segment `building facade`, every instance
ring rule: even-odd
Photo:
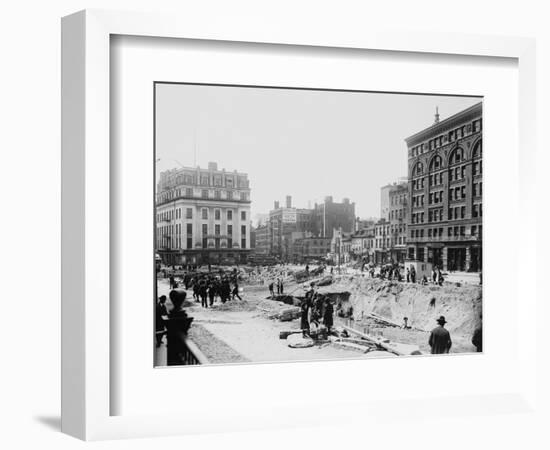
[[[300,239],[306,236],[307,233],[313,234],[313,217],[311,209],[296,208],[292,206],[292,200],[291,196],[286,196],[285,207],[281,207],[279,201],[274,201],[274,208],[270,211],[268,223],[269,250],[269,254],[278,258],[284,261],[291,261],[293,258],[293,247],[295,239]]]
[[[394,183],[389,191],[389,210],[388,219],[390,223],[390,243],[389,248],[391,261],[395,263],[403,263],[407,254],[407,228],[408,206],[408,182]]]
[[[250,232],[250,216],[251,192],[247,174],[234,171],[218,170],[217,163],[209,163],[207,169],[184,167],[167,171],[161,173],[157,184],[156,203],[156,241],[157,252],[165,264],[233,264],[246,262],[251,247]]]
[[[390,222],[384,218],[381,218],[374,226],[374,234],[373,261],[377,265],[389,263],[391,262],[391,254],[390,250],[391,246],[391,241]]]
[[[334,264],[338,265],[345,264],[351,261],[351,251],[352,241],[351,232],[344,232],[341,228],[332,230],[332,235],[330,243],[330,252],[329,257]]]
[[[296,263],[303,263],[323,260],[327,258],[331,249],[331,238],[315,237],[309,236],[301,238],[295,240],[293,247],[293,258]]]
[[[356,231],[351,236],[351,251],[352,259],[368,262],[374,261],[373,260],[374,239],[375,227],[374,223]]]
[[[333,202],[333,196],[327,196],[321,204],[315,204],[314,211],[314,220],[315,226],[313,231],[317,235],[323,237],[332,238],[334,231],[341,228],[344,233],[350,233],[355,231],[355,223],[356,219],[355,212],[355,203],[351,202],[349,198],[344,198],[342,203]]]
[[[483,171],[482,154],[482,102],[439,122],[438,113],[434,124],[406,139],[408,151],[408,180],[409,202],[407,226],[407,259],[428,262],[447,270],[468,271],[480,271],[482,267],[482,223],[483,209],[482,194],[483,186],[482,175]]]

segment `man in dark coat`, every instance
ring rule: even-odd
[[[309,310],[309,303],[307,299],[303,299],[301,303],[301,322],[300,327],[302,331],[303,337],[306,337],[309,332],[310,328],[308,316]]]
[[[334,311],[333,306],[329,299],[330,298],[326,298],[325,303],[323,317],[323,322],[327,329],[327,331],[330,335],[331,329],[333,325],[333,315]]]
[[[166,295],[159,296],[159,300],[156,305],[155,329],[156,331],[156,346],[160,348],[165,331],[165,321],[167,318],[168,314],[166,306]]]
[[[476,347],[476,351],[478,352],[482,352],[482,324],[480,323],[478,327],[475,330],[472,337],[472,344]],[[481,321],[482,317],[480,314],[480,319]]]
[[[168,316],[168,320],[165,322],[167,330],[167,365],[182,365],[182,355],[185,350],[185,344],[184,339],[187,334],[193,320],[193,318],[189,317],[182,307],[186,297],[186,292],[172,290],[169,295],[173,307]]]
[[[239,300],[243,300],[242,299],[239,294],[239,287],[237,281],[235,281],[233,290],[232,291],[232,299],[234,300],[236,296]]]
[[[444,316],[440,316],[437,320],[439,326],[433,329],[430,336],[429,340],[429,344],[431,348],[431,354],[440,354],[449,353],[452,343],[449,331],[444,328],[444,324],[447,323]]]

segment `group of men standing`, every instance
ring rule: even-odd
[[[309,288],[306,292],[305,298],[301,301],[301,323],[300,327],[303,335],[305,337],[311,333],[311,325],[318,329],[322,320],[328,334],[330,334],[333,323],[334,308],[329,298],[315,292],[313,283],[311,283]]]
[[[282,295],[284,292],[284,286],[282,278],[278,278],[274,281],[276,282],[271,282],[268,287],[269,287],[270,296],[273,297],[274,295],[274,289],[276,286],[277,294],[278,295]]]
[[[239,288],[237,276],[227,276],[229,275],[216,276],[209,274],[192,277],[185,285],[186,289],[193,288],[193,297],[197,302],[201,301],[201,306],[205,308],[212,307],[217,297],[224,303],[236,298],[243,300],[239,294]]]

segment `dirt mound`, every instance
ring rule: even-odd
[[[221,311],[253,311],[256,309],[256,305],[249,302],[245,300],[231,300],[224,303],[216,303],[210,307],[214,310]]]
[[[410,326],[424,330],[430,330],[436,326],[436,318],[442,315],[446,317],[447,323],[446,327],[452,332],[462,335],[471,335],[480,322],[480,316],[482,308],[482,291],[480,286],[450,283],[446,283],[442,286],[424,286],[416,284],[358,277],[350,278],[341,277],[330,288],[331,290],[346,291],[350,293],[348,307],[352,308],[354,319],[359,320],[369,313],[374,313],[396,322],[401,322],[404,317],[408,317]]]

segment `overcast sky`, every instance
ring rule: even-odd
[[[376,93],[360,93],[166,84],[156,84],[156,91],[157,173],[181,165],[206,167],[209,161],[217,161],[218,167],[248,173],[251,187],[252,215],[269,212],[275,199],[283,204],[286,195],[292,195],[294,207],[307,207],[331,194],[336,202],[345,197],[356,203],[356,214],[363,218],[380,215],[380,187],[407,175],[407,151],[405,138],[433,124],[435,111],[438,105],[441,120],[478,102],[480,98]]]

